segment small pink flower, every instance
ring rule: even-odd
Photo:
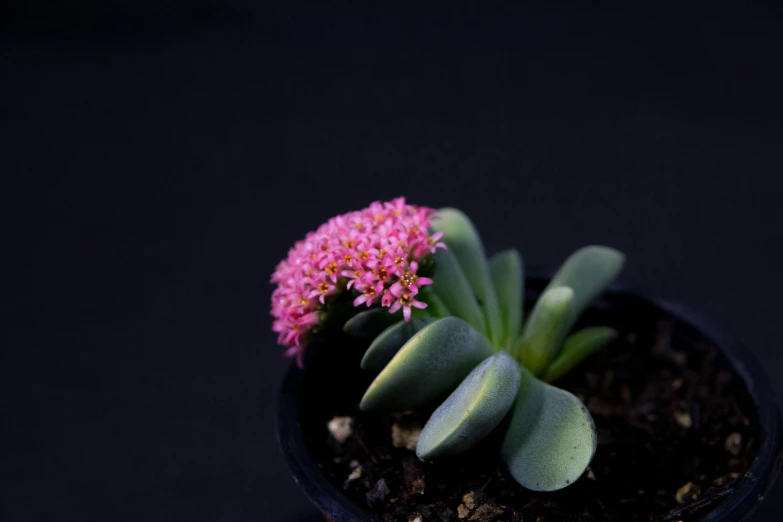
[[[398,281],[393,284],[390,289],[391,293],[396,297],[400,297],[405,293],[410,293],[414,295],[418,294],[419,286],[429,285],[433,283],[432,279],[424,277],[420,277],[416,275],[418,268],[418,264],[416,261],[412,261],[406,272],[400,277]]]
[[[371,306],[380,294],[383,289],[383,282],[379,281],[373,285],[370,283],[362,285],[360,289],[363,292],[352,302],[355,307],[364,303],[367,307]]]
[[[427,308],[427,304],[421,301],[417,301],[412,293],[403,293],[398,299],[390,308],[389,313],[396,313],[401,308],[402,308],[405,321],[408,322],[411,318],[411,307],[422,309]]]

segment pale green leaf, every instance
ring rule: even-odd
[[[490,275],[481,239],[470,219],[460,210],[453,208],[444,208],[438,210],[432,220],[431,228],[435,231],[442,231],[444,235],[442,240],[457,259],[474,293],[481,302],[487,324],[487,335],[498,346],[502,340],[502,323],[497,299]]]
[[[611,341],[617,336],[617,331],[609,327],[588,327],[577,332],[567,337],[563,344],[562,350],[560,354],[551,364],[544,375],[543,379],[547,382],[552,382],[564,375],[597,350]]]
[[[564,262],[547,287],[548,289],[566,285],[574,290],[574,297],[567,329],[570,330],[573,325],[590,303],[601,294],[622,269],[625,257],[623,253],[609,247],[592,245],[584,247],[576,251]]]
[[[523,365],[536,376],[545,370],[547,365],[556,357],[567,332],[567,327],[574,294],[570,287],[556,287],[545,291],[538,300],[525,326],[524,331],[517,344],[515,351]]]
[[[416,449],[418,458],[429,459],[461,453],[469,449],[486,437],[503,419],[513,404],[520,384],[520,366],[507,352],[501,351],[483,361],[465,378],[459,386],[432,415],[421,432]]]
[[[523,312],[522,308],[524,287],[523,262],[519,253],[515,248],[496,253],[489,261],[489,268],[495,292],[497,296],[503,324],[503,334],[500,339],[501,345],[509,349],[513,346],[519,334]]]
[[[401,411],[424,405],[453,391],[470,371],[483,360],[493,353],[493,348],[485,336],[457,317],[447,317],[436,321],[416,333],[396,354],[375,379],[365,393],[360,405],[361,410]]]
[[[361,362],[361,367],[366,370],[372,370],[379,371],[383,369],[399,350],[415,333],[436,320],[435,318],[413,318],[410,322],[401,321],[387,328],[375,338],[365,353]]]
[[[586,408],[574,395],[539,380],[522,368],[522,381],[515,405],[512,409],[510,424],[501,448],[501,454],[512,476],[525,488],[535,491],[553,491],[569,486],[581,476],[593,458],[597,445],[597,435],[593,420]]]
[[[433,280],[432,291],[437,295],[452,314],[464,320],[481,333],[486,333],[486,324],[480,307],[467,279],[454,255],[449,251],[442,249],[438,249],[435,254],[436,265]]]

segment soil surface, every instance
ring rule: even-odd
[[[306,430],[312,451],[326,475],[359,504],[367,506],[383,520],[396,521],[621,521],[696,521],[733,491],[755,455],[758,431],[748,391],[717,350],[688,327],[662,316],[625,328],[614,343],[555,384],[582,398],[595,420],[599,436],[597,454],[583,477],[570,487],[554,493],[537,493],[524,489],[510,477],[498,455],[499,429],[478,447],[458,458],[430,463],[419,462],[414,453],[416,430],[426,421],[429,411],[380,417],[360,412],[356,406],[362,390],[344,395],[345,403],[319,412],[318,423]],[[338,438],[347,437],[341,442],[330,435],[326,424],[335,416],[342,416],[340,427],[350,422],[350,432],[341,431]]]

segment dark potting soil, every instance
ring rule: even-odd
[[[500,429],[473,450],[457,458],[429,463],[418,460],[413,450],[393,445],[393,431],[396,439],[425,424],[429,411],[382,416],[363,413],[356,406],[362,390],[343,395],[343,401],[319,412],[319,419],[305,431],[312,452],[325,474],[350,497],[377,514],[380,519],[394,521],[522,521],[696,521],[733,491],[755,456],[758,429],[751,400],[745,386],[716,349],[685,326],[665,317],[656,319],[624,329],[616,341],[555,384],[579,396],[593,416],[598,430],[598,450],[587,472],[573,485],[558,492],[538,493],[524,489],[510,477],[498,455]],[[326,424],[335,414],[351,417],[351,434],[342,444],[329,435]]]

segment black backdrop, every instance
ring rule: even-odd
[[[552,264],[587,242],[611,244],[629,254],[625,280],[656,294],[683,301],[711,315],[750,346],[774,376],[783,372],[779,328],[783,285],[779,175],[783,172],[782,19],[772,7],[747,1],[733,8],[602,10],[558,4],[498,8],[452,5],[445,10],[351,8],[232,2],[71,2],[68,9],[53,1],[5,2],[0,13],[2,73],[0,80],[0,171],[3,175],[3,312],[0,358],[0,520],[221,520],[305,521],[311,509],[286,472],[272,433],[275,396],[286,365],[270,331],[268,276],[291,243],[332,215],[402,194],[419,204],[459,206],[473,217],[490,251],[517,245],[529,263]],[[755,519],[782,519],[780,484]]]

